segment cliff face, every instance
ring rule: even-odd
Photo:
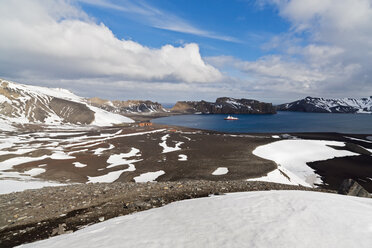
[[[282,111],[292,111],[307,112],[330,113],[372,113],[372,96],[368,98],[355,99],[353,98],[334,99],[330,99],[311,97],[307,97],[303,99],[289,103],[280,105],[277,106],[277,110]]]
[[[120,101],[118,100],[112,101],[101,99],[96,97],[88,99],[88,102],[94,106],[95,106],[110,112],[124,114],[149,114],[163,112],[168,112],[162,106],[162,105],[156,102],[148,101],[136,100]]]
[[[175,106],[171,110],[171,112],[184,113],[192,113],[215,114],[275,114],[276,112],[275,107],[270,103],[266,103],[248,99],[237,99],[225,97],[220,97],[222,98],[217,98],[216,102],[196,101],[181,101],[177,102]]]

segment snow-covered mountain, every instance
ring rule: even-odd
[[[277,110],[282,111],[292,111],[309,112],[332,113],[372,113],[372,95],[368,98],[364,98],[358,99],[353,98],[331,99],[320,98],[312,97],[307,97],[303,99],[289,103],[283,104],[277,106]]]
[[[215,114],[274,114],[276,113],[275,109],[271,103],[266,103],[255,100],[247,99],[238,99],[227,97],[221,97],[216,99],[216,102],[198,101],[181,101],[177,102],[175,106],[171,110],[171,112],[182,113],[192,113]]]
[[[65,124],[85,125],[108,126],[115,124],[134,122],[131,119],[121,115],[110,113],[101,109],[88,104],[84,98],[80,97],[65,89],[57,88],[49,88],[20,84],[0,79],[0,126],[1,130],[12,130],[16,126],[27,124],[42,124],[55,126]]]
[[[88,99],[88,102],[92,105],[113,113],[128,114],[148,114],[161,113],[168,112],[161,104],[147,100],[147,101],[138,100],[118,101],[120,100],[111,101],[99,98],[97,97]]]

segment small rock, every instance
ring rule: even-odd
[[[64,222],[63,224],[59,224],[58,227],[53,229],[52,232],[51,236],[54,236],[58,234],[59,235],[64,234],[66,233],[65,228],[66,228],[66,224]]]
[[[371,197],[370,193],[366,190],[358,183],[355,180],[351,179],[347,179],[343,181],[338,191],[338,194],[348,195],[353,196],[364,197],[371,198]]]
[[[215,192],[214,195],[226,195],[223,193],[219,192]]]

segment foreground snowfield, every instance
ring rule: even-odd
[[[22,246],[23,247],[145,247],[328,247],[371,247],[372,241],[372,199],[360,198],[348,196],[315,192],[293,191],[267,191],[263,192],[254,192],[234,193],[226,195],[175,202],[164,207],[112,219],[86,228],[71,234],[63,235],[46,240]]]

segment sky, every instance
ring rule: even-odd
[[[368,97],[372,95],[372,0],[150,0],[3,0],[0,5],[0,78],[28,84],[69,89],[80,96],[89,97],[96,96],[110,100],[145,99],[166,103],[173,103],[179,100],[204,100],[213,101],[218,97],[225,96],[254,99],[278,104],[293,101],[308,96],[333,98],[350,97]]]

